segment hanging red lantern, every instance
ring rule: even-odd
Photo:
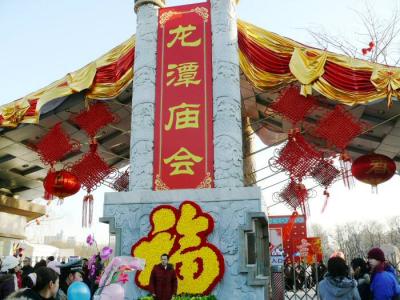
[[[374,187],[390,179],[394,174],[396,170],[396,165],[394,161],[390,158],[384,155],[372,153],[372,154],[363,155],[355,160],[352,165],[351,170],[354,177],[360,181],[371,185]]]
[[[81,185],[76,176],[70,172],[65,170],[55,171],[50,170],[43,183],[46,192],[57,197],[61,199],[71,196],[78,192],[80,189]]]

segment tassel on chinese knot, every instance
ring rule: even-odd
[[[93,218],[93,205],[94,199],[90,192],[88,194],[84,196],[83,200],[82,219],[82,226],[85,227],[91,227]]]
[[[321,213],[325,213],[324,212],[327,206],[330,194],[329,193],[327,189],[326,187],[323,193],[324,197],[325,195],[325,200],[322,208]]]
[[[345,186],[349,189],[353,188],[354,186],[354,179],[351,172],[352,161],[350,156],[348,153],[344,152],[340,154],[340,162],[342,178]]]

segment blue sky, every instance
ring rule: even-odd
[[[0,104],[8,103],[44,86],[85,65],[125,40],[135,33],[136,20],[133,8],[134,0],[34,0],[1,0],[0,8]],[[359,33],[364,31],[353,10],[363,11],[366,0],[338,0],[334,1],[308,0],[304,1],[292,0],[273,1],[269,0],[241,0],[238,7],[239,17],[256,25],[306,44],[312,45],[313,41],[305,29],[310,28],[319,31],[326,31],[350,40],[359,41]],[[365,209],[365,216],[381,217],[381,211],[390,213],[393,204],[389,200],[394,183],[388,183],[380,189],[379,195],[371,195],[369,187],[359,184],[356,191],[347,192],[338,185],[331,197],[331,202],[324,216],[320,216],[319,211],[321,204],[314,198],[311,202],[316,221],[328,224],[330,222],[351,219],[351,214],[346,215],[340,207],[351,202],[356,207],[373,206],[378,200],[384,207],[372,215],[367,213],[372,210]],[[65,227],[68,235],[78,233],[80,216],[71,212],[81,200],[82,195],[66,200],[66,204],[59,209],[65,220],[59,223]],[[370,2],[377,16],[382,19],[387,19],[398,0],[375,0]],[[96,193],[97,203],[96,216],[101,216],[102,194],[106,189],[101,189]],[[257,165],[263,166],[271,153],[265,152],[256,157]],[[166,3],[171,6],[193,3],[198,1],[170,0]],[[97,225],[93,230],[99,232],[104,231],[104,226]],[[266,190],[265,197],[269,200],[273,191]],[[66,219],[77,226],[65,226]],[[255,147],[262,147],[259,141]],[[282,212],[274,209],[270,212]],[[87,234],[81,231],[80,235]]]

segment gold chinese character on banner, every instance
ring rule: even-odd
[[[388,166],[386,162],[385,161],[377,160],[372,160],[371,159],[369,171],[368,169],[367,174],[372,174],[370,173],[379,174],[384,174],[388,172]]]
[[[172,176],[179,175],[183,174],[194,175],[194,172],[191,167],[196,163],[202,162],[203,158],[204,157],[197,156],[193,154],[188,150],[184,147],[181,147],[176,153],[171,156],[167,158],[163,159],[164,163],[170,165],[170,166],[175,169],[168,175]]]
[[[200,84],[201,80],[196,80],[197,72],[199,67],[198,62],[188,62],[180,64],[169,64],[168,67],[167,78],[173,77],[167,82],[167,86],[170,86],[173,82],[175,86],[186,85],[187,88],[191,84],[197,85]]]
[[[188,26],[184,26],[180,25],[179,26],[175,28],[170,30],[169,33],[171,35],[175,35],[174,39],[167,44],[167,47],[170,48],[179,40],[181,42],[181,46],[184,47],[195,47],[199,46],[201,42],[201,38],[198,39],[194,41],[187,41],[186,39],[191,36],[196,29],[196,26],[189,24]]]
[[[166,131],[171,130],[175,120],[175,124],[174,128],[178,130],[179,129],[194,128],[199,128],[199,110],[200,104],[187,104],[183,102],[183,103],[177,106],[170,107],[169,110],[170,114],[168,123],[164,127]]]

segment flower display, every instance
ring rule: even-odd
[[[117,281],[122,283],[123,284],[124,284],[129,281],[129,277],[127,273],[123,272],[122,271],[119,275],[118,279],[117,280]]]
[[[224,271],[224,259],[217,247],[207,241],[207,237],[213,230],[214,226],[214,222],[210,214],[204,213],[200,207],[195,203],[191,201],[184,201],[178,209],[172,206],[166,205],[162,205],[157,207],[151,212],[150,221],[152,228],[148,236],[143,238],[136,243],[132,248],[131,254],[136,257],[143,257],[146,261],[146,268],[142,271],[138,272],[135,279],[138,286],[144,289],[148,289],[152,269],[159,261],[161,254],[166,253],[170,256],[170,263],[174,264],[178,280],[178,294],[187,293],[204,294],[208,294],[222,278]]]
[[[93,235],[89,234],[86,239],[86,243],[90,246],[92,246],[94,243],[95,242],[94,237]]]
[[[113,252],[112,248],[107,246],[103,248],[100,254],[100,256],[102,260],[106,260],[110,257]]]

